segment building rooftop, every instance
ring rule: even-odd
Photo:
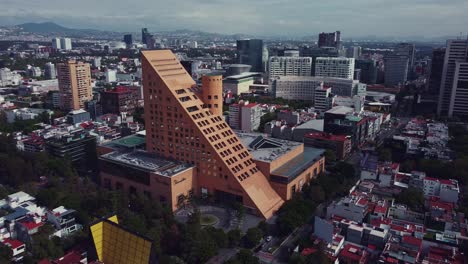
[[[273,175],[287,177],[291,180],[295,178],[308,168],[313,164],[323,157],[325,150],[316,148],[304,147],[304,152],[300,154],[283,165],[271,173]]]
[[[342,135],[335,135],[323,132],[319,132],[315,133],[310,133],[305,135],[306,138],[321,139],[325,140],[338,141],[344,142],[345,141],[350,140],[350,136]]]
[[[300,125],[296,126],[296,130],[297,128],[302,129],[313,129],[319,131],[323,131],[324,129],[324,119],[313,119],[311,120],[306,122]]]
[[[257,133],[243,133],[236,131],[237,135],[244,145],[249,151],[253,156],[254,159],[262,161],[271,162],[300,146],[302,143],[284,140],[264,137],[263,134]]]
[[[122,164],[136,168],[144,171],[156,173],[160,175],[170,177],[176,175],[181,172],[192,167],[192,165],[184,163],[174,161],[143,151],[138,150],[138,151],[127,152],[115,151],[101,156],[100,158],[107,161]]]
[[[326,113],[333,114],[346,115],[354,112],[354,108],[349,107],[345,106],[336,106],[331,109],[325,112]]]
[[[124,148],[128,149],[133,148],[139,148],[144,146],[146,142],[145,135],[139,134],[135,134],[129,136],[114,140],[110,142],[104,143],[103,146],[108,147],[114,149]]]

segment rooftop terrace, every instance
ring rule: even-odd
[[[263,134],[257,133],[245,133],[235,132],[244,145],[250,152],[253,156],[254,159],[267,162],[271,162],[300,146],[302,143],[284,140],[264,137]]]

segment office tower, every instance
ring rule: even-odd
[[[466,91],[468,83],[468,40],[448,40],[445,55],[439,95],[439,99],[437,112],[439,116],[446,116],[450,117],[455,116],[464,116],[468,114],[467,109],[468,103],[465,90]]]
[[[363,59],[359,59],[355,61],[355,69],[360,69],[360,82],[367,84],[375,84],[377,80],[377,63],[375,60],[369,59],[365,60]]]
[[[263,44],[262,57],[262,72],[265,72],[265,74],[268,70],[269,52],[268,48],[264,45]]]
[[[60,42],[61,49],[66,50],[71,50],[72,48],[72,43],[70,38],[62,38],[61,37]]]
[[[127,48],[131,48],[131,47],[133,43],[133,41],[132,34],[125,34],[124,37],[124,39],[123,39],[127,47]]]
[[[270,57],[268,65],[269,65],[269,77],[272,78],[278,76],[311,76],[312,58],[310,57],[280,57],[274,56]]]
[[[46,79],[56,79],[56,72],[55,65],[53,63],[49,62],[45,64],[45,75]]]
[[[352,46],[354,47],[349,47],[347,50],[347,57],[350,58],[359,59],[361,55],[362,51],[362,48],[359,46]]]
[[[251,72],[263,72],[263,40],[257,39],[251,39],[247,40],[237,40],[237,57],[238,63],[243,64],[252,65]]]
[[[331,57],[319,57],[316,59],[315,72],[315,76],[328,77],[342,78],[349,79],[353,79],[354,76],[355,60],[354,58],[350,58],[338,57],[337,58]]]
[[[408,70],[410,71],[413,69],[415,57],[415,45],[410,43],[398,43],[394,50],[394,54],[400,56],[407,56],[408,58]]]
[[[335,31],[337,32],[325,33],[323,32],[319,34],[318,42],[318,46],[319,48],[324,47],[334,47],[338,50],[342,49],[341,48],[341,35],[340,31]]]
[[[151,35],[149,32],[147,28],[142,28],[142,44],[147,44]]]
[[[397,86],[398,85],[403,84],[407,81],[409,62],[408,56],[402,55],[403,56],[395,55],[389,55],[384,57],[384,63],[385,85],[389,87]]]
[[[283,204],[283,200],[273,188],[265,175],[259,170],[245,146],[226,123],[221,116],[213,114],[195,92],[196,84],[187,73],[170,50],[155,50],[153,51],[142,51],[142,62],[145,111],[146,135],[146,147],[148,152],[154,153],[160,157],[183,161],[196,167],[196,186],[194,191],[202,196],[213,195],[216,200],[240,202],[254,212],[266,218],[270,218],[277,209]],[[181,182],[177,192],[181,192],[182,187],[192,182],[191,177],[189,181]],[[168,176],[168,184],[172,184],[172,178]]]
[[[432,53],[431,65],[430,72],[430,76],[428,84],[428,94],[435,95],[439,95],[439,91],[441,86],[442,74],[444,65],[445,53],[445,49],[441,48],[437,49],[434,49]]]
[[[86,63],[71,60],[64,63],[57,63],[57,72],[60,95],[60,102],[62,110],[76,110],[84,108],[84,102],[91,100],[93,99],[92,93],[91,78],[90,65]]]
[[[55,49],[60,50],[61,48],[61,42],[60,38],[53,38],[52,41],[52,47]]]
[[[327,111],[332,108],[333,102],[333,98],[331,92],[331,88],[323,85],[321,85],[315,89],[314,104],[314,108],[322,112]]]

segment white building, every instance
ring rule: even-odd
[[[53,113],[53,111],[45,109],[26,108],[22,108],[20,109],[13,109],[4,111],[6,115],[8,124],[9,123],[13,123],[16,119],[27,120],[31,120],[36,118],[43,112],[48,112],[51,116]]]
[[[271,82],[271,90],[275,95],[275,97],[279,97],[291,100],[301,100],[314,101],[315,89],[322,84],[325,86],[331,87],[331,91],[334,95],[341,96],[353,96],[357,94],[359,90],[365,90],[366,86],[358,81],[350,79],[312,76],[282,76],[274,78]]]
[[[55,79],[57,78],[56,73],[55,65],[53,63],[49,62],[45,64],[45,70],[44,74],[47,79]]]
[[[70,38],[62,38],[61,37],[60,42],[61,49],[66,50],[71,50],[72,48],[72,43]]]
[[[101,57],[94,57],[92,63],[93,67],[98,68],[101,66]]]
[[[366,198],[358,197],[346,197],[337,202],[333,202],[330,206],[327,207],[327,219],[330,219],[333,215],[337,216],[342,217],[355,222],[361,223],[366,215],[368,210],[368,201]]]
[[[426,176],[423,181],[423,191],[425,197],[432,197],[430,196],[440,197],[441,201],[448,202],[457,203],[459,196],[460,189],[459,191],[459,186],[457,181],[452,179],[448,180],[431,178]]]
[[[52,47],[55,49],[60,50],[61,48],[61,42],[60,38],[53,38],[52,41]]]
[[[107,69],[105,74],[106,76],[106,82],[110,83],[111,82],[116,82],[117,80],[117,70],[109,69]]]
[[[260,120],[262,115],[262,109],[261,109],[259,104],[253,103],[249,104],[246,104],[241,107],[240,130],[241,130],[245,132],[251,132],[255,131],[259,128],[260,124]]]
[[[270,57],[268,67],[269,65],[269,76],[270,78],[278,76],[310,76],[312,71],[312,57],[284,57],[274,56]]]
[[[0,86],[16,86],[20,84],[22,79],[21,75],[15,71],[12,71],[8,68],[1,68],[0,71]]]
[[[332,108],[333,102],[333,98],[331,94],[331,89],[332,88],[321,85],[321,86],[317,87],[315,91],[314,101],[314,105],[315,109],[320,111],[323,112],[328,110]]]
[[[75,219],[75,215],[76,211],[71,209],[66,209],[63,205],[52,210],[47,212],[47,218],[49,222],[53,224],[56,230],[54,235],[62,238],[82,229],[82,226],[76,223]]]
[[[353,107],[355,112],[361,113],[364,109],[365,97],[363,96],[356,95],[352,97],[346,96],[336,96],[334,99],[333,105],[338,106],[342,106]]]
[[[317,76],[328,77],[343,78],[352,80],[354,76],[355,62],[355,58],[333,57],[319,57],[316,59],[315,70],[315,75]]]

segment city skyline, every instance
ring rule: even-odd
[[[86,0],[73,3],[54,0],[45,0],[40,2],[4,0],[0,14],[0,24],[11,25],[29,22],[39,22],[52,21],[70,28],[89,28],[118,31],[137,31],[138,28],[147,27],[154,31],[186,29],[231,34],[239,33],[261,35],[310,36],[322,31],[329,32],[342,30],[344,37],[376,35],[383,36],[417,36],[434,37],[448,34],[455,36],[462,32],[465,36],[468,19],[462,11],[468,9],[468,2],[460,0],[439,1],[429,0],[417,0],[409,1],[395,0],[383,8],[384,1],[355,0],[352,5],[342,0],[333,0],[326,3],[314,3],[301,0],[287,1],[283,0],[265,1],[264,0],[246,3],[221,0],[202,0],[195,3],[182,0],[168,2],[159,0],[150,2],[141,0],[130,3],[123,1],[101,1],[97,4],[90,0]]]

